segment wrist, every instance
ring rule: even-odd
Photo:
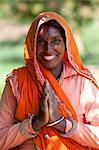
[[[38,116],[33,116],[35,115],[31,116],[30,121],[31,119],[31,125],[32,127],[36,132],[40,130],[43,126],[43,124],[41,120]]]
[[[61,119],[63,117],[59,115],[56,115],[54,116],[53,117],[49,122],[50,123],[56,122],[57,121]]]
[[[39,133],[39,131],[35,131],[32,127],[31,124],[31,120],[30,119],[26,119],[20,123],[19,129],[21,134],[27,139],[33,138],[37,136]]]

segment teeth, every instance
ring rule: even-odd
[[[56,56],[57,55],[53,55],[51,56],[44,56],[44,59],[49,61],[55,58]]]

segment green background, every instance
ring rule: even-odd
[[[44,11],[54,11],[58,13],[64,17],[68,22],[69,26],[70,26],[76,40],[79,50],[81,56],[85,65],[98,67],[99,65],[99,0],[27,0],[29,1],[23,0],[1,0],[0,3],[0,30],[2,31],[0,35],[0,97],[4,87],[6,75],[13,70],[13,69],[21,66],[24,65],[24,43],[26,35],[28,31],[28,29],[32,22],[35,16]],[[18,33],[19,29],[22,29],[19,31],[26,27],[26,31],[22,33],[20,31],[18,36]],[[12,30],[10,26],[14,27],[14,30]],[[9,31],[9,34],[6,33],[6,31]],[[1,38],[4,37],[6,38]]]

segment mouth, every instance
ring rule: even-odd
[[[54,55],[50,56],[43,56],[44,59],[48,61],[49,61],[53,60],[56,56],[57,55]]]

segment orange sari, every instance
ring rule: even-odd
[[[43,83],[44,83],[45,79],[47,79],[50,84],[58,97],[59,97],[60,101],[62,100],[63,103],[59,102],[59,111],[65,118],[69,117],[69,115],[66,111],[66,107],[70,110],[75,120],[77,121],[77,117],[75,112],[68,98],[62,89],[58,82],[48,69],[44,68],[37,59],[36,56],[36,43],[38,31],[41,24],[51,19],[53,19],[60,23],[63,28],[64,28],[66,35],[66,42],[67,52],[66,50],[63,60],[65,64],[68,60],[72,66],[80,75],[85,76],[85,77],[90,79],[96,84],[95,80],[89,71],[89,70],[84,67],[79,55],[74,39],[66,21],[60,16],[58,14],[51,12],[45,12],[47,13],[43,13],[36,17],[31,26],[26,39],[24,50],[24,54],[26,63],[26,67],[23,68],[18,70],[13,70],[14,74],[16,74],[18,81],[20,96],[18,105],[15,117],[19,120],[23,120],[28,117],[27,116],[29,112],[30,113],[37,114],[39,111],[39,102]],[[69,138],[65,138],[60,135],[54,128],[44,126],[46,127],[43,127],[38,136],[33,139],[37,147],[42,150],[70,150],[74,150],[83,149],[83,146],[82,146]],[[48,136],[49,134],[49,138],[45,138],[46,133]]]

